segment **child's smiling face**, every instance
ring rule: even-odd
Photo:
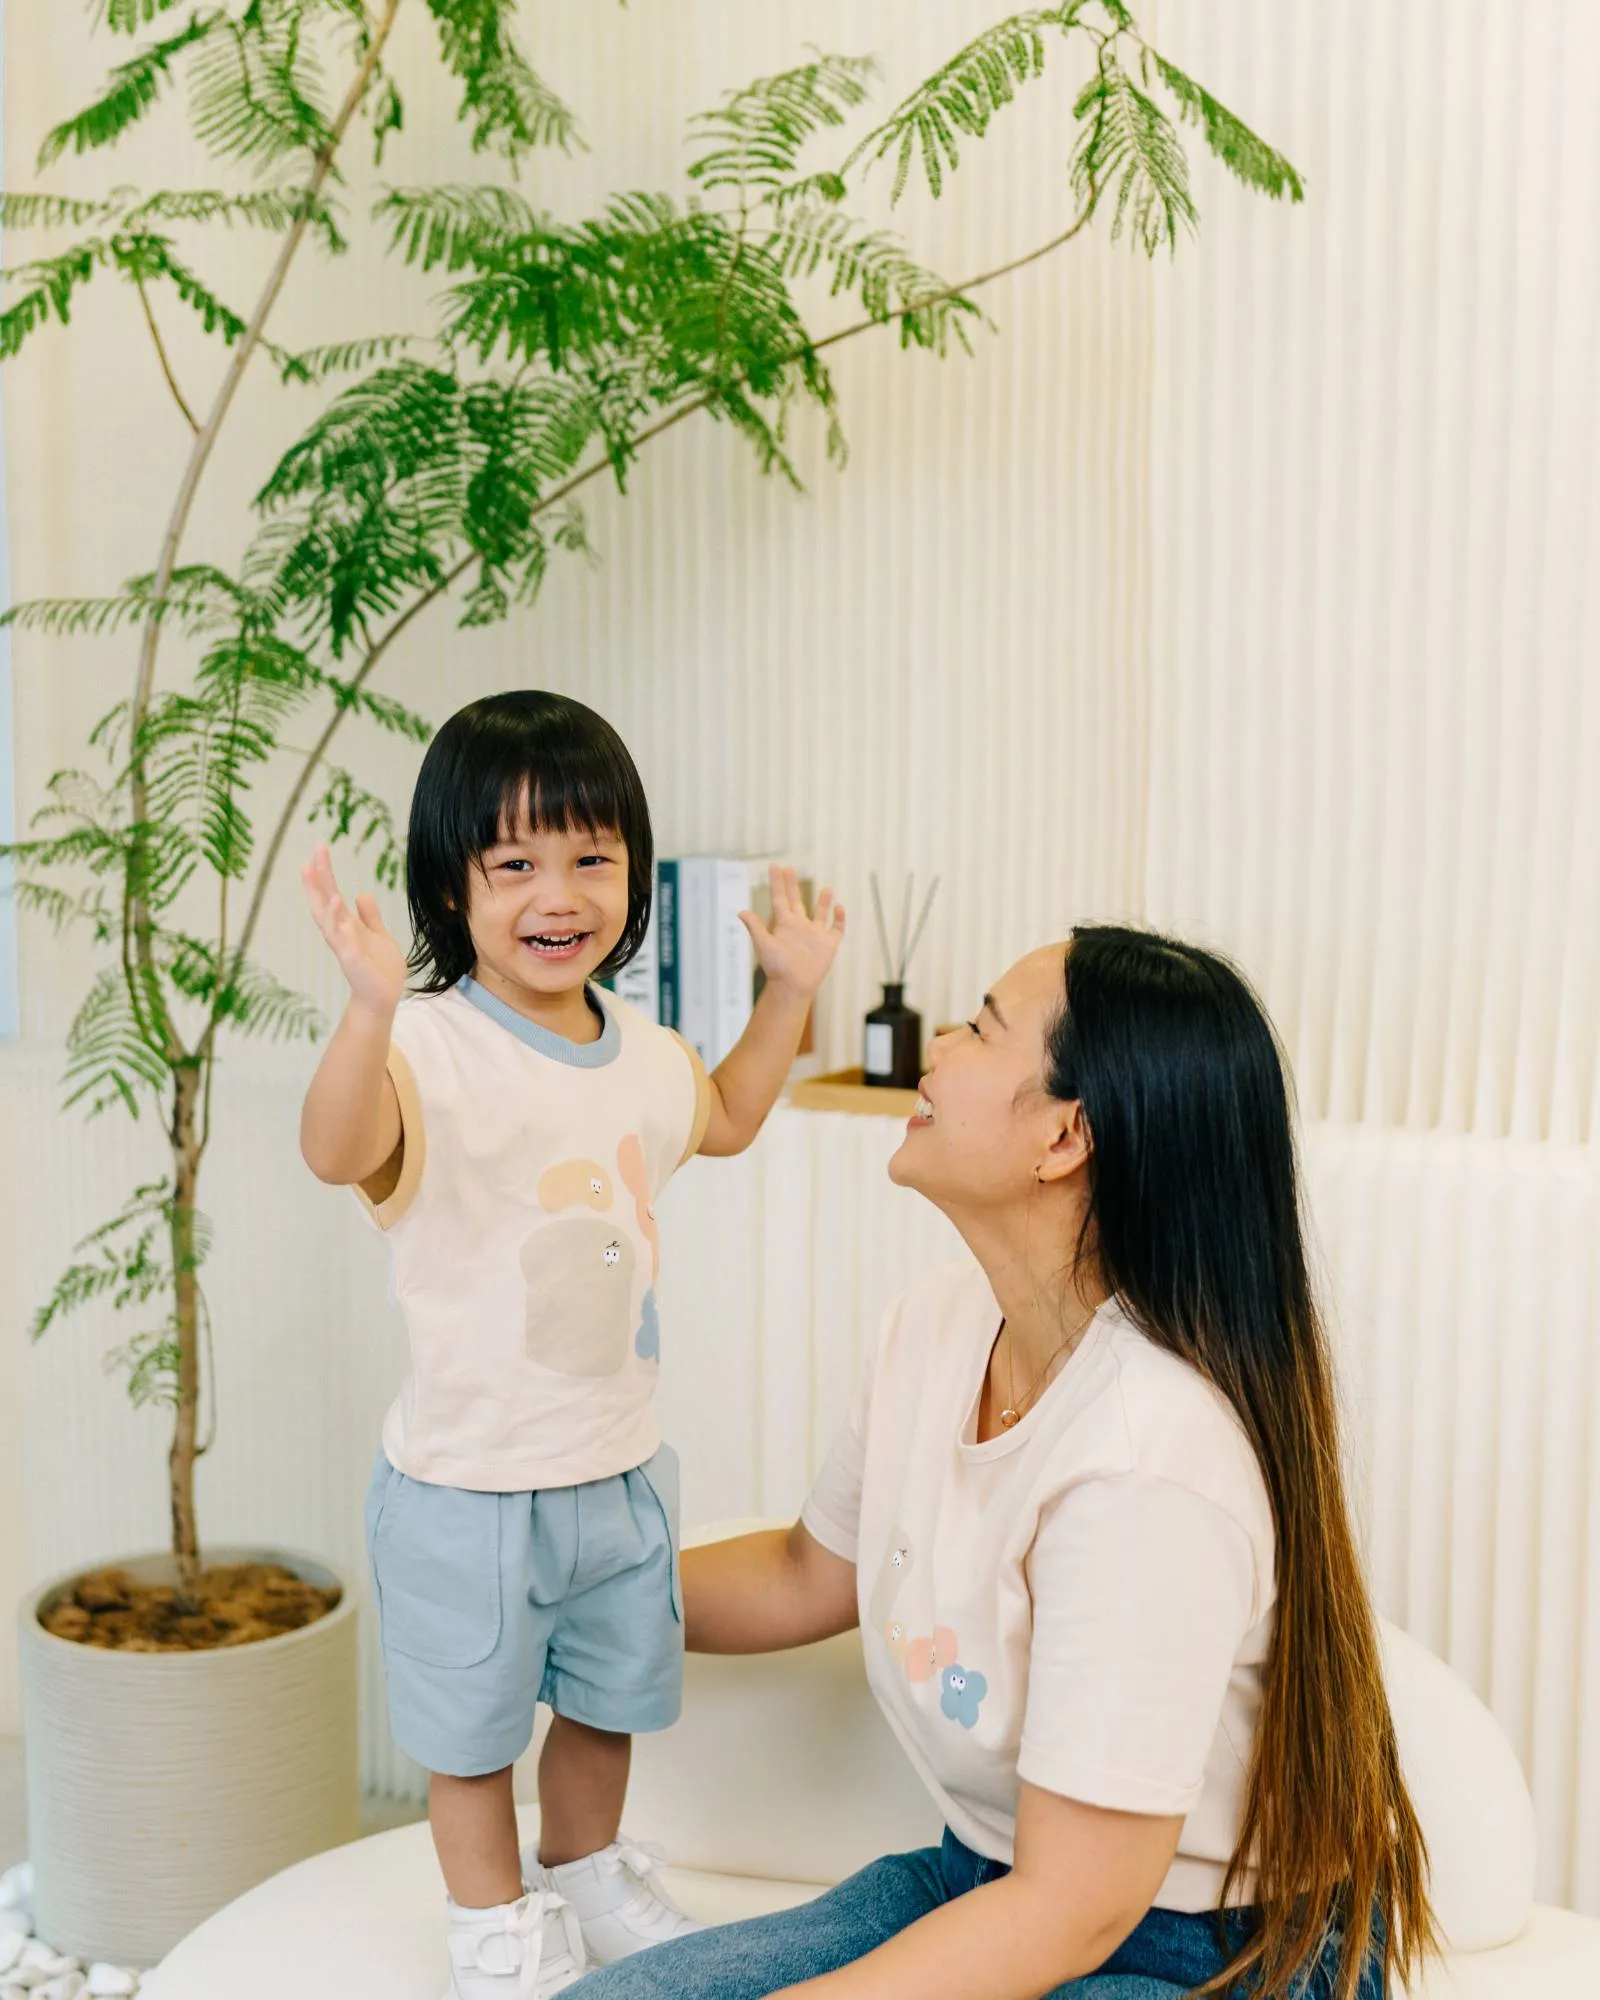
[[[579,993],[621,940],[629,915],[628,853],[619,832],[534,828],[523,806],[517,823],[469,869],[467,921],[477,961],[473,976],[514,1006],[520,994],[536,1005]]]

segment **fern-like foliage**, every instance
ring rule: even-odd
[[[1301,202],[1305,192],[1302,178],[1286,157],[1271,147],[1194,80],[1155,51],[1144,47],[1141,51],[1144,78],[1148,83],[1151,69],[1179,102],[1182,119],[1198,126],[1210,151],[1245,185],[1272,198]]]
[[[194,132],[213,154],[265,168],[296,155],[317,156],[330,141],[330,129],[320,90],[320,65],[307,17],[311,10],[304,0],[255,0],[240,19],[222,21],[201,42],[189,70],[190,116]]]
[[[746,195],[775,196],[796,179],[801,149],[819,132],[844,126],[847,113],[865,103],[878,68],[875,60],[819,53],[814,61],[726,94],[722,107],[691,120],[691,139],[699,151],[687,171],[704,190],[737,189]]]
[[[99,10],[105,26],[111,31],[129,35],[133,34],[179,4],[182,0],[104,0]]]
[[[150,110],[172,76],[180,56],[199,48],[227,22],[218,10],[196,13],[182,31],[152,44],[112,70],[104,93],[82,111],[55,127],[44,139],[37,159],[41,172],[68,151],[80,153],[113,145]]]
[[[1164,244],[1175,251],[1181,233],[1195,229],[1197,217],[1189,188],[1187,160],[1173,124],[1116,58],[1113,43],[1103,47],[1096,73],[1080,94],[1073,111],[1082,128],[1071,160],[1071,179],[1081,204],[1088,207],[1109,191],[1113,202],[1111,234],[1114,241],[1128,227],[1136,244],[1152,254]]]
[[[497,270],[525,253],[526,247],[554,228],[551,217],[534,209],[516,190],[490,184],[470,186],[439,186],[392,190],[375,205],[374,216],[388,226],[390,248],[409,266],[425,271]]]
[[[932,195],[940,195],[947,175],[960,164],[960,138],[982,138],[994,117],[1013,102],[1018,90],[1044,73],[1047,40],[1072,32],[1083,9],[1083,0],[1069,0],[1069,4],[1031,10],[1009,17],[975,38],[897,106],[891,116],[862,140],[849,160],[879,161],[892,154],[895,160],[892,199],[899,201],[919,160]]]
[[[309,823],[325,828],[328,839],[350,841],[357,850],[367,854],[375,879],[383,887],[396,891],[403,885],[405,848],[389,803],[359,783],[347,769],[330,766],[324,788],[313,804],[308,815]]]
[[[438,28],[440,48],[446,65],[463,86],[463,114],[471,123],[474,150],[495,150],[513,164],[531,149],[552,145],[567,151],[580,142],[574,114],[526,62],[511,28],[517,9],[515,0],[427,0]]]

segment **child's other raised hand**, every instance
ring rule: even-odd
[[[327,845],[319,845],[302,871],[302,882],[312,914],[345,974],[353,999],[376,1012],[393,1013],[404,993],[407,970],[405,954],[385,928],[375,898],[365,895],[358,897],[353,911],[341,896],[336,882]]]
[[[843,905],[836,902],[832,890],[825,887],[818,895],[815,914],[807,914],[796,869],[773,865],[770,870],[772,914],[770,928],[751,911],[743,912],[740,917],[751,937],[760,964],[768,981],[808,998],[817,992],[833,965],[845,932],[846,914]]]

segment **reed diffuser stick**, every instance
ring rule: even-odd
[[[885,980],[890,978],[893,963],[891,959],[878,879],[875,872],[870,876],[873,903],[875,912]]]
[[[922,938],[941,879],[936,875],[927,894],[901,966],[901,981],[905,981],[910,963]]]
[[[899,983],[903,986],[905,982],[908,958],[908,942],[910,934],[915,877],[914,873],[908,873],[903,903],[902,924],[900,938],[899,970],[897,976]]]

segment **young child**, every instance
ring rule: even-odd
[[[634,1731],[667,1728],[680,1711],[683,1636],[677,1573],[677,1468],[651,1407],[659,1350],[657,1193],[692,1154],[733,1155],[752,1143],[787,1078],[812,1001],[838,953],[845,913],[824,890],[809,918],[793,871],[773,870],[771,927],[744,916],[767,979],[744,1038],[709,1079],[689,1046],[592,984],[638,951],[651,911],[653,843],[644,792],[628,750],[600,715],[553,693],[517,692],[474,702],[442,727],[423,760],[410,816],[407,885],[420,992],[404,998],[409,963],[368,896],[347,907],[321,847],[302,875],[312,911],[349,982],[349,1002],[306,1096],[301,1149],[319,1179],[353,1186],[388,1239],[410,1346],[411,1371],[386,1423],[366,1511],[394,1738],[430,1772],[430,1820],[447,1889],[453,2000],[502,2000],[561,1991],[587,1969],[695,1927],[652,1880],[650,1859],[618,1837]],[[541,1842],[519,1858],[510,1767],[531,1741],[537,1699],[556,1711],[539,1767]]]

